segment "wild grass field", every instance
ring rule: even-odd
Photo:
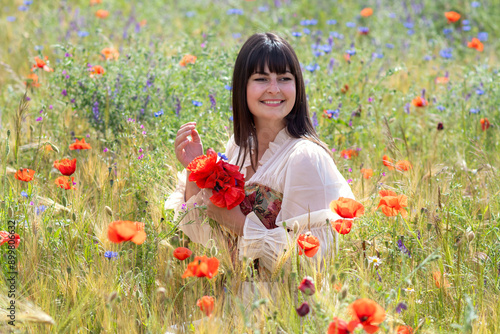
[[[0,232],[3,277],[0,281],[1,333],[162,333],[180,331],[203,333],[327,333],[333,317],[351,321],[350,305],[359,298],[372,299],[386,311],[378,333],[412,332],[417,333],[500,333],[500,180],[499,176],[500,66],[500,3],[496,0],[369,0],[365,1],[321,0],[257,0],[125,1],[121,0],[37,1],[5,0],[0,4],[0,145],[1,177]],[[216,245],[207,249],[191,242],[178,229],[171,210],[164,210],[164,202],[176,187],[179,165],[172,148],[179,125],[195,120],[206,146],[222,152],[232,130],[230,98],[233,63],[240,47],[251,34],[266,31],[278,32],[293,45],[302,64],[310,110],[317,132],[332,151],[336,163],[365,210],[347,235],[339,235],[339,251],[321,271],[306,259],[273,274],[280,289],[270,296],[256,294],[250,308],[244,310],[239,287],[250,279],[248,263],[233,266],[226,250]],[[142,222],[147,236],[143,244],[110,242],[107,226],[118,220]],[[190,261],[201,254],[220,259],[219,272],[212,278],[181,277]],[[407,196],[407,216],[386,216],[378,207],[382,188]],[[70,179],[53,166],[63,158],[76,159],[76,170]],[[317,290],[311,297],[297,290],[304,276],[312,276]],[[204,296],[214,296],[214,312],[207,318],[196,302]],[[178,261],[172,251],[183,245],[194,252],[190,259]],[[19,247],[9,250],[9,224],[15,224]],[[305,301],[311,312],[302,318],[296,310]],[[70,145],[85,139],[87,149],[70,150]],[[407,160],[411,168],[394,168],[394,163]],[[15,322],[10,318],[13,300],[15,304]]]

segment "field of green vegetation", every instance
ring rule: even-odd
[[[35,333],[334,333],[332,319],[352,320],[353,303],[360,298],[374,300],[386,313],[377,333],[500,333],[500,132],[500,26],[498,0],[366,0],[254,0],[131,1],[115,0],[33,1],[9,0],[0,3],[0,231],[2,278],[0,282],[0,333]],[[304,258],[296,266],[297,250],[291,256],[294,264],[272,274],[279,289],[269,297],[256,281],[254,301],[245,309],[239,287],[250,279],[250,262],[233,265],[227,250],[218,245],[206,249],[192,242],[178,230],[173,211],[164,209],[165,200],[174,191],[180,166],[172,147],[179,125],[195,120],[206,147],[221,152],[232,132],[231,81],[234,61],[242,44],[252,33],[272,31],[286,38],[295,49],[302,65],[311,117],[319,135],[332,151],[335,161],[366,213],[355,221],[349,234],[339,235],[339,251],[321,271]],[[108,226],[115,221],[144,222],[145,241],[113,243],[108,239]],[[388,217],[378,207],[382,188],[407,196],[407,216]],[[221,263],[214,278],[182,277],[189,263],[201,255],[217,258]],[[310,296],[297,289],[305,276],[313,277],[316,292]],[[178,246],[191,249],[191,257],[181,262],[172,254]],[[76,171],[69,177],[61,173],[72,166],[58,166],[63,159],[76,159]],[[203,296],[214,297],[214,312],[198,306]],[[299,308],[306,301],[310,313]],[[355,332],[371,331],[360,327]]]

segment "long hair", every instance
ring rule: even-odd
[[[321,142],[310,119],[303,77],[299,61],[291,45],[284,39],[274,33],[259,33],[251,36],[242,47],[237,57],[234,68],[232,83],[233,88],[232,96],[234,138],[235,142],[240,148],[237,160],[237,164],[241,161],[242,167],[246,156],[250,154],[251,167],[256,171],[258,162],[258,143],[253,116],[248,107],[246,92],[249,78],[256,72],[263,72],[266,65],[271,73],[284,74],[288,69],[295,78],[296,90],[295,103],[291,111],[285,118],[287,133],[294,138],[306,138],[320,145],[331,155],[325,144]]]

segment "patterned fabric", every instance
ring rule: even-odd
[[[258,184],[247,184],[245,187],[245,198],[240,205],[242,212],[246,215],[253,211],[267,229],[273,229],[277,227],[276,223],[276,219],[281,209],[283,194],[280,193],[266,186]]]

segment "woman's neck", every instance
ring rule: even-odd
[[[261,149],[266,149],[269,147],[269,143],[274,141],[279,132],[286,126],[284,125],[276,125],[274,126],[268,125],[264,126],[256,126],[256,130],[257,138],[259,146],[259,151],[261,151]]]

